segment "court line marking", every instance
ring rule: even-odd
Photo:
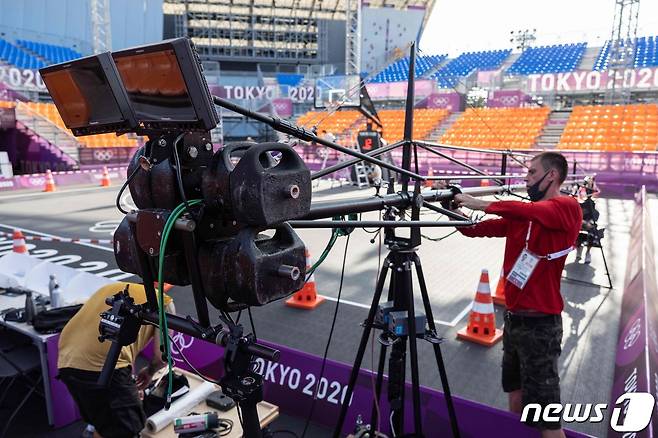
[[[102,190],[107,190],[107,188],[98,186],[99,187],[91,187],[61,191],[49,192],[33,192],[21,194],[9,195],[6,196],[0,195],[0,201],[7,199],[14,199],[19,198],[23,199],[36,197],[41,196],[49,196],[49,193],[58,194],[65,194],[85,192],[89,191]]]
[[[470,304],[464,308],[453,320],[449,322],[441,320],[434,320],[434,323],[450,327],[455,327],[459,322],[471,309],[472,305]],[[343,304],[346,304],[361,308],[368,309],[371,307],[365,304],[343,299],[339,301]],[[335,302],[339,300],[334,297],[322,296],[327,300]]]
[[[57,239],[64,239],[63,237],[54,235],[47,233],[37,231],[22,227],[17,227],[1,223],[0,222],[0,226],[11,230],[16,229],[20,231],[52,238]],[[86,246],[91,248],[100,249],[105,251],[114,252],[113,248],[109,247],[102,246],[94,244],[81,242],[72,242],[75,244]]]

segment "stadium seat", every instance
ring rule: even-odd
[[[550,112],[549,108],[469,108],[462,115],[441,138],[441,142],[452,145],[500,149],[529,149],[533,147],[537,138],[541,132]]]
[[[551,46],[544,46],[527,48],[509,68],[506,73],[509,75],[521,75],[551,73],[569,72],[573,71],[578,67],[586,49],[586,43],[577,43],[575,44],[563,44]]]
[[[658,144],[658,104],[638,104],[636,105],[625,105],[583,106],[575,107],[557,146],[559,149],[576,150],[615,151],[656,151]]]
[[[399,82],[408,80],[409,62],[409,57],[405,57],[394,62],[387,67],[372,78],[369,82],[374,83]],[[437,66],[448,56],[446,55],[429,55],[427,56],[420,56],[416,58],[416,63],[414,71],[417,78],[422,77],[423,75]]]
[[[646,36],[642,37],[638,37],[635,42],[633,64],[633,68],[653,67],[658,66],[658,36]],[[610,41],[606,41],[599,53],[597,59],[594,64],[593,69],[599,71],[607,70],[609,66],[610,50]],[[622,46],[630,44],[631,40],[622,41]]]
[[[497,70],[510,55],[511,50],[498,50],[494,51],[468,52],[462,54],[449,62],[430,77],[435,79],[441,88],[453,88],[463,77],[467,76],[476,70],[486,71],[489,70]]]

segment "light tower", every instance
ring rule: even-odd
[[[640,0],[616,0],[615,12],[610,41],[608,41],[609,53],[607,69],[608,77],[608,85],[605,92],[604,99],[606,104],[626,104],[630,102],[631,92],[629,83],[625,80],[626,72],[634,68],[636,41]]]

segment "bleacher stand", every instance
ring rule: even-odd
[[[415,109],[413,121],[414,122],[412,138],[419,140],[429,140],[429,136],[434,129],[449,115],[448,109]],[[384,140],[389,144],[404,139],[405,110],[401,109],[392,109],[388,110],[381,110],[377,112],[384,127],[383,136]],[[359,129],[365,130],[365,120]]]
[[[533,147],[545,124],[550,113],[550,108],[468,108],[441,138],[442,143],[453,145],[498,149],[529,149]]]
[[[67,47],[26,40],[19,40],[16,41],[18,46],[34,53],[45,59],[50,64],[54,64],[76,59],[82,57],[82,55],[73,49]]]
[[[637,105],[625,105],[579,106],[575,107],[557,146],[558,149],[579,150],[614,151],[656,151],[658,144],[658,104],[639,104]]]
[[[521,75],[551,73],[570,72],[575,70],[580,63],[584,54],[586,47],[586,43],[578,43],[574,44],[565,44],[550,46],[533,47],[527,48],[511,66],[507,71],[507,75]]]
[[[125,135],[119,136],[112,134],[100,134],[88,136],[77,137],[78,142],[87,147],[133,147],[138,146],[138,140]],[[26,105],[33,111],[47,119],[59,128],[70,133],[66,127],[61,117],[54,104],[48,103],[26,102]]]
[[[653,67],[658,66],[658,36],[637,37],[634,56],[634,68]],[[604,45],[601,49],[594,65],[593,70],[602,71],[607,70],[610,56],[610,42],[606,41]]]
[[[491,70],[497,70],[510,55],[511,50],[498,50],[494,51],[467,52],[460,55],[435,72],[431,77],[436,80],[441,88],[452,88],[464,77],[476,70],[480,70],[484,71]]]
[[[44,67],[46,63],[21,48],[16,46],[5,40],[0,38],[0,59],[14,66],[25,69],[36,69]]]
[[[370,82],[375,83],[398,82],[408,80],[409,62],[409,57],[405,57],[394,62],[371,79]],[[430,55],[417,57],[414,72],[415,70],[415,77],[419,78],[429,71],[439,65],[442,61],[446,59],[447,55]]]

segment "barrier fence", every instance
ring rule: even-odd
[[[647,192],[643,186],[636,198],[636,204],[631,227],[631,235],[624,283],[614,377],[609,408],[617,407],[619,415],[615,423],[614,412],[608,436],[613,437],[617,436],[652,437],[658,429],[658,416],[654,414],[648,426],[643,430],[630,435],[613,430],[613,424],[627,426],[637,420],[642,407],[629,398],[622,400],[617,404],[619,397],[626,393],[647,392],[658,398],[658,335],[657,331],[658,315],[658,288],[656,274],[655,250],[651,224],[652,220],[647,207]],[[650,411],[655,411],[655,405]]]

